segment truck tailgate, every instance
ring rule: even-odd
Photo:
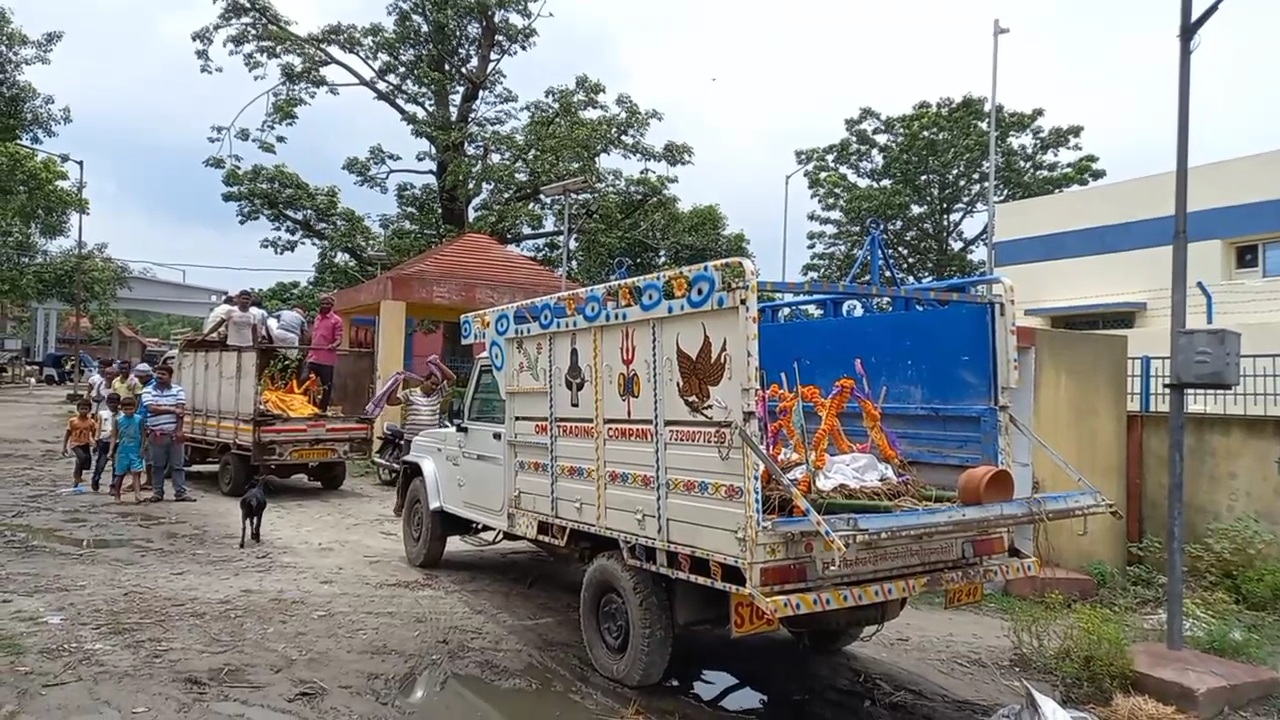
[[[260,426],[259,433],[261,442],[314,442],[318,443],[363,440],[372,440],[373,426],[371,422],[352,418],[297,418],[280,420]]]
[[[850,540],[867,541],[920,538],[938,534],[962,532],[977,534],[1019,526],[1087,516],[1114,513],[1114,505],[1097,491],[1084,490],[1071,492],[1041,494],[994,504],[971,506],[940,506],[886,513],[855,513],[823,516],[822,520],[832,532],[846,542]],[[819,532],[809,517],[787,517],[772,520],[768,529],[777,532]]]

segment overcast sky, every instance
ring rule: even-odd
[[[793,150],[836,140],[844,119],[866,104],[891,113],[922,99],[990,91],[992,19],[1013,29],[1001,41],[999,101],[1018,108],[1045,107],[1051,122],[1083,124],[1085,148],[1100,155],[1112,181],[1165,171],[1173,165],[1177,58],[1175,0],[901,0],[894,2],[791,0],[777,4],[721,0],[550,0],[538,49],[506,64],[516,91],[528,98],[583,71],[667,114],[655,138],[687,140],[696,150],[696,166],[682,171],[679,192],[686,201],[720,203],[734,227],[745,229],[766,278],[779,276],[784,175],[793,169]],[[48,147],[85,159],[93,214],[86,222],[86,237],[124,259],[277,268],[277,273],[187,269],[187,281],[230,289],[304,276],[312,257],[304,252],[278,257],[257,247],[262,228],[237,226],[232,208],[220,202],[218,174],[202,167],[209,124],[225,122],[259,90],[234,62],[220,78],[199,75],[188,34],[216,12],[209,0],[7,0],[28,32],[61,29],[67,34],[53,65],[36,74],[40,87],[72,107],[76,123]],[[1280,4],[1272,0],[1228,0],[1205,30],[1194,61],[1191,160],[1194,165],[1279,147],[1280,68],[1270,35],[1280,26]],[[307,109],[282,157],[314,182],[344,182],[339,163],[373,142],[401,143],[404,133],[383,108],[355,94]],[[277,0],[280,8],[307,26],[332,20],[363,21],[381,16],[382,0]],[[802,261],[808,197],[801,175],[792,180],[789,274],[794,278]],[[384,200],[353,189],[349,202],[359,209],[378,209]],[[160,276],[178,278],[178,272],[158,267]]]

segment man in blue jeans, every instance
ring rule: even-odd
[[[185,393],[182,387],[172,383],[172,368],[162,365],[154,369],[154,382],[145,387],[142,394],[142,404],[146,412],[146,425],[150,464],[149,472],[154,493],[146,502],[159,502],[163,500],[166,474],[171,474],[174,488],[174,500],[178,502],[193,502],[197,499],[190,495],[186,487],[184,463],[184,433]]]

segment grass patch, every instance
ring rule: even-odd
[[[25,647],[16,637],[9,633],[0,631],[0,657],[19,657],[25,654]]]
[[[1165,550],[1159,539],[1149,538],[1131,548],[1141,561],[1123,570],[1096,563],[1086,569],[1099,586],[1096,599],[1080,602],[1054,596],[1035,601],[993,597],[985,604],[1007,616],[1018,661],[1030,670],[1054,681],[1070,701],[1103,704],[1128,687],[1132,670],[1127,647],[1136,640],[1159,640],[1164,635],[1164,604],[1166,599]],[[1203,539],[1185,546],[1185,636],[1188,647],[1231,660],[1273,667],[1280,655],[1280,538],[1252,517],[1208,526]]]

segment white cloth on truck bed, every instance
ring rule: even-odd
[[[841,487],[858,488],[881,487],[884,483],[897,481],[896,474],[891,466],[870,453],[850,453],[828,456],[826,466],[812,479],[816,488],[827,493]],[[794,481],[808,469],[802,465],[792,470],[788,475]]]

